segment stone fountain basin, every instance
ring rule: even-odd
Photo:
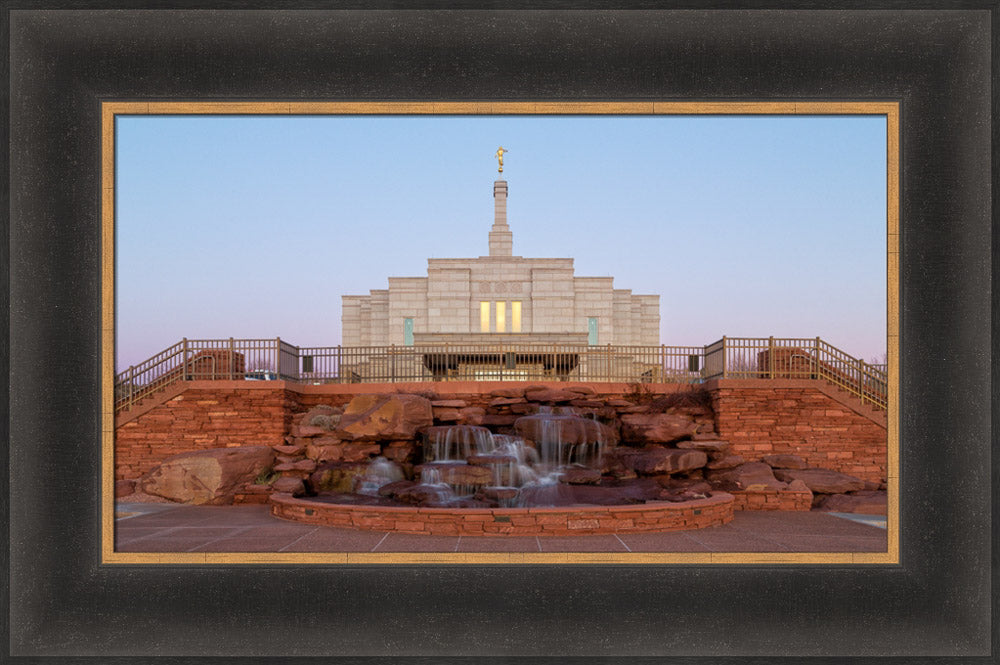
[[[582,505],[523,508],[473,508],[419,507],[333,503],[317,498],[297,498],[285,493],[274,493],[270,499],[271,511],[274,517],[311,524],[374,531],[432,535],[500,536],[505,535],[565,536],[570,535],[655,532],[697,529],[729,523],[733,517],[733,496],[724,492],[714,492],[706,498],[678,502],[656,501],[627,505]]]

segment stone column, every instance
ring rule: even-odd
[[[498,179],[494,184],[495,212],[494,224],[489,234],[489,256],[512,256],[512,233],[507,224],[507,181]]]

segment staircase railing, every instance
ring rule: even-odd
[[[822,379],[852,394],[863,402],[879,409],[887,408],[888,378],[885,365],[869,364],[842,351],[819,338],[724,338],[706,348],[706,366],[713,370],[707,378],[758,378],[762,379],[799,378]]]
[[[699,382],[714,378],[751,378],[758,379],[803,378],[824,379],[874,407],[884,409],[887,403],[887,375],[884,367],[868,364],[817,338],[724,338],[705,346],[591,346],[583,344],[525,344],[485,341],[478,344],[439,344],[415,346],[321,347],[298,347],[280,339],[186,339],[116,375],[115,411],[127,410],[175,382],[194,380],[285,380],[307,383],[349,383],[447,381],[573,380],[654,383]]]

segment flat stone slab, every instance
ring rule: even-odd
[[[838,494],[855,491],[864,490],[866,486],[865,480],[827,469],[774,469],[774,475],[777,479],[788,482],[801,479],[809,489],[816,493],[831,494]]]
[[[713,440],[706,440],[701,439],[697,440],[680,441],[675,444],[678,449],[691,449],[708,451],[713,452],[721,452],[727,450],[731,445],[729,441],[715,439]]]

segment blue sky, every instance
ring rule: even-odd
[[[878,116],[129,116],[117,120],[117,368],[137,363],[184,338],[282,338],[301,346],[337,345],[340,341],[340,296],[387,287],[387,276],[425,276],[427,258],[484,256],[493,215],[492,182],[498,176],[494,154],[500,144],[507,148],[503,174],[509,184],[508,219],[514,238],[514,254],[527,257],[574,257],[578,276],[614,276],[615,287],[661,295],[661,343],[698,346],[729,336],[821,337],[849,353],[869,360],[886,349],[886,123]]]

